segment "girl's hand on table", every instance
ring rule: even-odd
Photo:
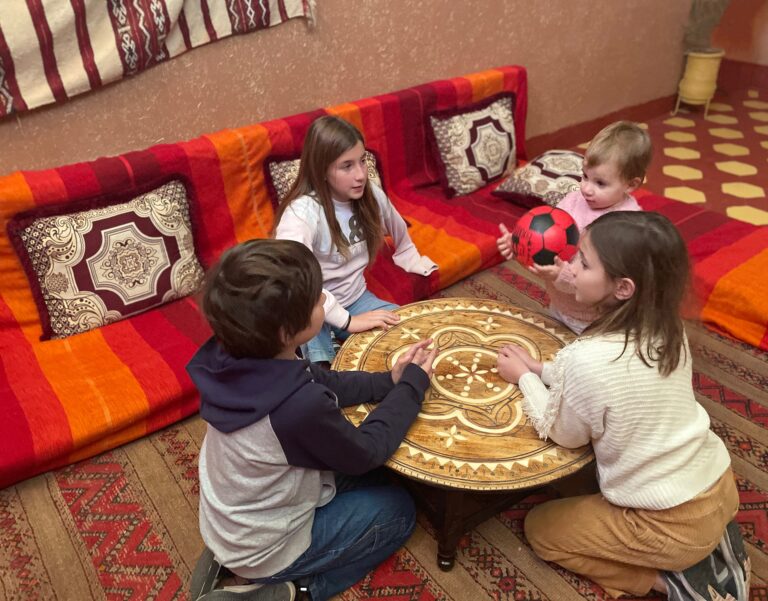
[[[499,375],[507,381],[512,383],[517,384],[522,376],[527,373],[532,372],[537,373],[539,376],[541,372],[541,364],[533,359],[525,350],[515,345],[507,345],[500,349],[498,355],[498,365]]]
[[[382,309],[375,310],[352,316],[347,331],[350,333],[357,333],[367,331],[381,326],[385,330],[399,322],[400,318],[396,313]]]

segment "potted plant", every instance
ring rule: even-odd
[[[673,114],[677,113],[681,102],[693,105],[705,105],[705,118],[708,112],[709,104],[715,92],[720,64],[725,50],[711,47],[712,34],[728,5],[730,0],[693,0],[684,38],[686,61],[684,74],[679,84],[677,101]]]

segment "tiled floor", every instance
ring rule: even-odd
[[[646,123],[654,145],[654,158],[644,186],[652,191],[685,203],[702,205],[708,209],[726,213],[733,218],[760,225],[768,224],[768,96],[768,90],[747,89],[732,93],[719,93],[710,105],[709,112],[705,118],[703,107],[688,107],[684,104],[676,115],[663,115]]]

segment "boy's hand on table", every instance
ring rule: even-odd
[[[397,384],[402,376],[403,371],[408,364],[412,363],[420,367],[426,374],[429,379],[432,375],[432,367],[438,351],[437,346],[430,351],[427,347],[432,343],[432,339],[425,339],[414,344],[400,356],[391,371],[391,375],[393,383]]]

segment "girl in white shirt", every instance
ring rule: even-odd
[[[322,116],[312,123],[305,138],[297,180],[277,211],[275,237],[299,241],[311,249],[319,261],[323,273],[325,302],[325,323],[320,333],[301,349],[305,357],[313,362],[331,362],[335,355],[331,335],[332,329],[337,338],[344,339],[348,334],[396,324],[400,317],[392,311],[398,306],[378,298],[366,289],[364,269],[372,264],[386,235],[391,236],[395,245],[393,261],[404,270],[426,276],[437,269],[437,265],[427,257],[419,254],[408,234],[406,224],[382,190],[369,181],[363,137],[354,125],[336,116]]]
[[[628,594],[643,596],[653,589],[667,593],[671,600],[698,599],[689,592],[694,589],[705,599],[708,585],[737,599],[746,598],[748,571],[743,569],[743,545],[736,527],[725,528],[738,512],[739,499],[725,445],[709,428],[709,416],[695,399],[692,384],[692,360],[679,310],[685,292],[689,266],[686,247],[674,225],[658,213],[616,211],[602,216],[589,225],[580,243],[578,259],[573,263],[576,300],[599,308],[601,316],[575,342],[561,350],[552,362],[542,362],[518,346],[502,347],[498,359],[499,373],[510,382],[517,383],[524,396],[523,408],[540,435],[570,449],[591,443],[595,452],[600,494],[559,499],[535,507],[525,519],[525,534],[537,555],[594,580],[613,596]],[[723,558],[723,548],[730,547],[731,564]]]

